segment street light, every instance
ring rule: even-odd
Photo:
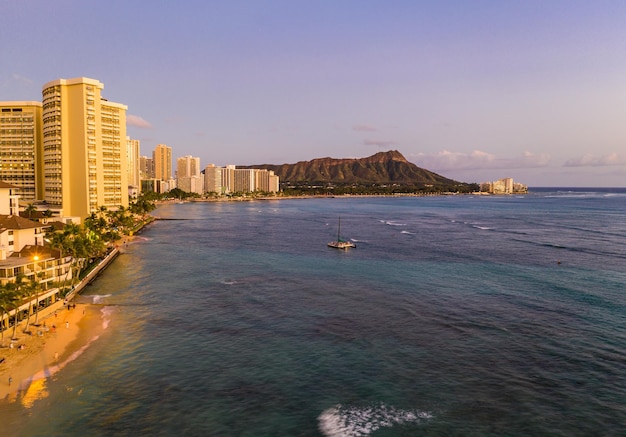
[[[39,259],[39,255],[34,255],[33,259],[35,263],[34,264],[35,283],[36,299],[36,304],[35,309],[36,315],[35,320],[35,324],[37,327],[38,321],[39,298],[39,280],[37,276],[37,267]]]
[[[39,259],[39,257],[38,255],[34,255],[33,259],[35,263],[34,264],[34,268],[35,278],[37,281],[37,267]]]

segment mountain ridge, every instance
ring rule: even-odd
[[[389,184],[427,186],[435,185],[440,186],[456,185],[461,183],[422,168],[410,162],[397,150],[382,152],[364,158],[318,158],[308,161],[300,161],[294,164],[266,164],[238,167],[242,168],[254,168],[272,170],[280,179],[281,183],[356,184]]]

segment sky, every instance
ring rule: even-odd
[[[201,165],[243,165],[292,163],[319,158],[360,158],[396,149],[415,165],[462,182],[482,182],[508,177],[530,186],[626,187],[626,3],[622,0],[505,0],[422,1],[416,0],[143,0],[0,0],[0,101],[40,100],[43,84],[61,78],[89,77],[104,83],[103,96],[111,101],[127,105],[127,134],[141,142],[141,154],[149,157],[157,144],[172,146],[174,158],[186,155],[201,157]]]

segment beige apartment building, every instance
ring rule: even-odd
[[[200,166],[200,157],[194,157],[190,155],[187,155],[182,157],[177,158],[177,177],[185,177],[200,176],[201,169]]]
[[[490,182],[484,182],[480,184],[480,191],[492,194],[520,194],[528,192],[528,187],[523,184],[514,182],[513,178],[503,178],[498,180]]]
[[[163,181],[170,181],[172,178],[172,148],[164,144],[158,144],[155,149],[153,153],[154,178]]]
[[[105,85],[94,79],[81,77],[72,79],[59,79],[43,85],[43,184],[44,200],[52,207],[60,210],[63,216],[85,218],[103,206],[112,209],[122,206],[128,207],[128,184],[126,130],[126,105],[107,101],[100,94]]]
[[[14,101],[12,102],[0,102],[0,180],[15,186],[18,195],[23,203],[30,203],[43,197],[43,190],[42,169],[36,158],[41,154],[42,138],[42,103],[33,101]]]
[[[146,156],[139,156],[139,162],[140,180],[149,179],[154,179],[154,163],[153,159]]]
[[[177,158],[177,169],[176,171],[177,187],[184,191],[193,193],[202,194],[204,190],[204,178],[201,177],[200,158],[189,155]]]
[[[141,187],[140,174],[140,141],[136,139],[127,138],[127,163],[129,191],[130,193],[131,191],[137,195],[140,191]]]
[[[213,164],[210,164],[204,168],[204,192],[210,193],[223,194],[222,177],[222,167],[217,167]]]
[[[225,194],[229,194],[237,192],[245,193],[258,192],[279,192],[279,178],[273,171],[264,169],[238,169],[233,165],[228,165],[225,167],[217,167],[213,164],[209,164],[204,170],[204,191],[210,193]]]

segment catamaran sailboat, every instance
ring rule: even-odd
[[[328,247],[334,248],[337,249],[343,249],[345,250],[349,248],[356,248],[355,244],[349,241],[343,240],[340,236],[340,219],[339,217],[337,241],[332,241],[328,243]]]

